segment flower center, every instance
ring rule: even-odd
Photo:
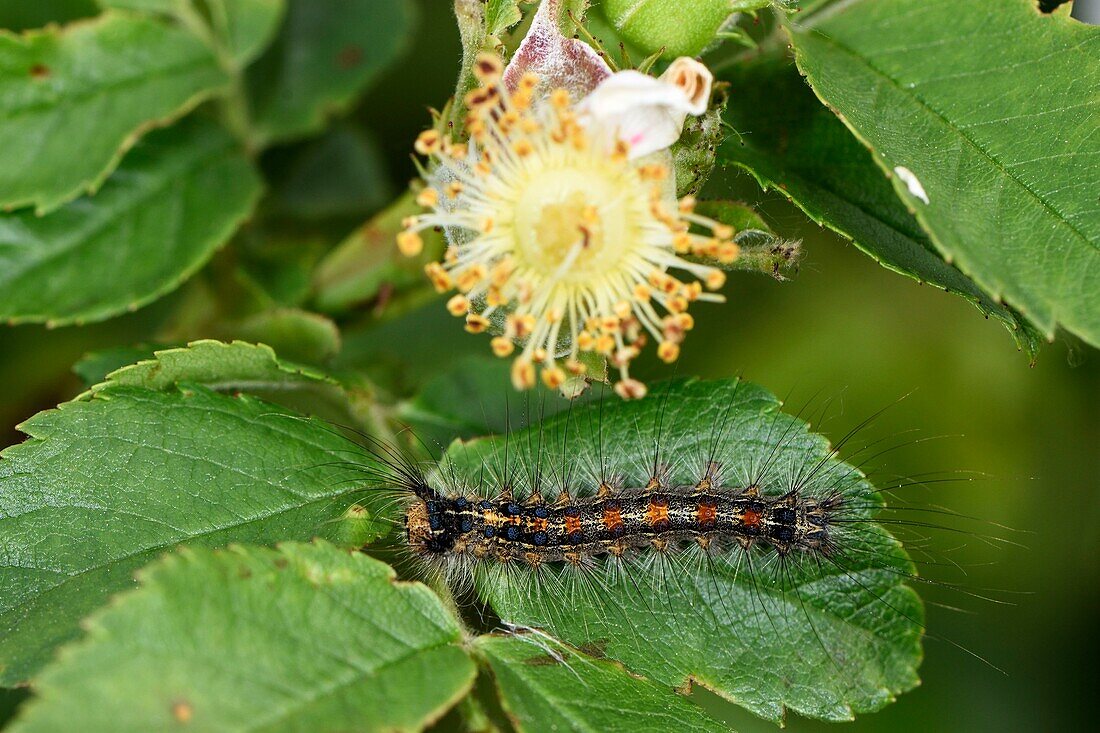
[[[543,170],[532,176],[518,199],[515,214],[516,248],[521,263],[544,277],[565,282],[585,281],[616,268],[624,253],[631,245],[629,213],[622,194],[616,196],[614,184],[604,172],[572,169]]]

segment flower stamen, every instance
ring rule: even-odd
[[[415,199],[428,212],[409,219],[397,239],[401,253],[412,256],[423,249],[418,232],[427,227],[442,228],[450,244],[441,260],[424,268],[436,291],[458,290],[446,303],[449,313],[465,319],[465,329],[473,333],[497,330],[489,345],[496,356],[513,358],[511,379],[517,390],[533,387],[538,377],[550,389],[562,388],[568,376],[586,373],[581,354],[601,354],[620,374],[615,392],[629,400],[646,395],[646,385],[630,376],[629,366],[651,339],[661,360],[674,362],[685,334],[695,323],[687,311],[693,302],[723,300],[714,291],[723,285],[726,275],[714,265],[683,259],[685,255],[728,264],[738,255],[732,228],[694,212],[694,198],[675,199],[671,158],[663,150],[637,158],[631,143],[588,111],[581,114],[567,89],[558,87],[539,100],[540,75],[528,71],[505,87],[501,59],[481,53],[473,66],[480,85],[466,95],[468,141],[455,143],[435,129],[420,133],[413,148],[429,160],[426,185]],[[688,93],[697,93],[691,69],[679,68],[675,80]]]

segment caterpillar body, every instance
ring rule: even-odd
[[[838,448],[808,430],[806,423],[779,410],[779,402],[763,389],[739,380],[681,380],[640,402],[595,403],[569,409],[526,429],[502,436],[454,442],[441,459],[426,464],[410,460],[393,446],[375,446],[371,486],[397,495],[385,510],[401,528],[402,546],[427,574],[443,580],[457,598],[474,602],[488,625],[531,628],[576,648],[595,649],[633,672],[684,691],[697,681],[765,718],[781,722],[788,708],[807,716],[835,720],[878,709],[917,684],[924,632],[924,607],[911,585],[924,579],[891,531],[935,530],[912,506],[890,509],[860,469],[837,458]],[[884,487],[893,492],[911,484],[904,482]]]
[[[827,553],[829,546],[829,514],[841,505],[840,496],[822,500],[789,494],[776,497],[763,496],[757,486],[734,489],[717,486],[718,464],[711,463],[703,479],[691,486],[670,487],[657,476],[645,487],[624,489],[602,484],[596,496],[574,499],[566,492],[551,504],[537,496],[522,503],[506,497],[496,502],[478,497],[447,498],[423,486],[421,500],[409,506],[405,521],[409,547],[423,555],[466,554],[476,559],[504,562],[521,561],[536,567],[546,562],[565,562],[578,566],[586,559],[607,555],[620,557],[629,551],[650,547],[662,552],[679,543],[694,542],[705,549],[718,540],[733,539],[745,550],[757,542],[771,546],[782,556],[794,550]]]

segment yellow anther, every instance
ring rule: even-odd
[[[587,372],[587,366],[582,362],[574,358],[570,358],[565,361],[566,368],[571,374],[579,376]]]
[[[658,346],[657,351],[658,357],[663,361],[667,363],[672,363],[677,359],[680,353],[680,348],[678,344],[670,341],[662,341]]]
[[[738,257],[740,253],[740,247],[735,243],[727,241],[718,246],[717,257],[722,264],[728,264],[734,262]]]
[[[486,52],[482,52],[477,55],[473,68],[473,72],[475,76],[480,82],[486,83],[498,80],[503,72],[503,64],[499,56]]]
[[[512,366],[511,375],[512,382],[514,387],[519,390],[524,390],[529,389],[535,385],[535,368],[531,361],[521,356],[514,361]]]
[[[512,335],[518,339],[522,339],[528,336],[533,332],[535,324],[535,320],[534,316],[527,314],[517,316],[513,314],[506,319],[506,334]]]
[[[439,201],[439,194],[437,190],[429,187],[422,190],[417,194],[416,203],[421,206],[426,208],[431,207],[435,207]]]
[[[405,256],[412,257],[419,255],[423,249],[423,242],[418,232],[407,230],[398,234],[396,238],[399,251]]]
[[[518,84],[518,88],[530,92],[534,90],[537,86],[539,81],[539,75],[534,72],[528,71],[521,77]]]
[[[689,303],[688,299],[679,295],[675,295],[668,298],[665,303],[665,307],[672,313],[681,313],[687,310]]]
[[[442,139],[440,134],[437,130],[429,129],[420,133],[414,143],[414,150],[421,155],[429,155],[437,152],[441,149]]]
[[[628,378],[617,383],[614,388],[617,394],[624,399],[641,399],[646,395],[647,389],[644,383],[634,379]]]
[[[731,239],[735,233],[733,227],[725,224],[716,224],[713,228],[713,232],[714,236],[720,239],[725,240]]]
[[[564,383],[566,376],[564,371],[556,366],[542,369],[541,377],[544,384],[551,389],[557,389]]]
[[[435,290],[440,293],[445,292],[453,287],[453,282],[450,276],[438,262],[430,262],[425,267],[425,271]]]
[[[570,94],[565,88],[557,88],[552,91],[549,98],[552,107],[557,110],[561,111],[567,109],[570,105]]]
[[[456,282],[460,291],[465,293],[473,289],[479,284],[486,279],[486,269],[483,264],[479,263],[470,266],[456,275]]]
[[[514,341],[503,336],[499,336],[492,339],[490,343],[492,351],[497,357],[508,357],[514,350]]]
[[[490,324],[488,319],[478,314],[469,313],[466,317],[466,321],[465,330],[470,333],[477,334],[484,332]]]
[[[534,149],[529,139],[525,138],[520,138],[513,143],[513,152],[519,157],[525,157],[531,154]]]
[[[446,305],[448,312],[455,317],[459,317],[464,315],[468,312],[470,304],[468,299],[464,295],[458,294],[448,300]]]

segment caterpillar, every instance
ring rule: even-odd
[[[807,716],[840,721],[878,708],[917,684],[924,632],[923,605],[911,585],[925,581],[890,529],[935,529],[938,525],[902,512],[923,507],[889,509],[859,467],[840,461],[837,450],[798,418],[779,411],[779,402],[763,389],[739,380],[680,380],[663,387],[663,395],[638,402],[574,406],[532,427],[502,436],[452,444],[442,459],[425,464],[407,458],[393,445],[375,444],[371,462],[362,466],[374,490],[391,494],[398,508],[388,510],[399,529],[401,547],[424,573],[478,606],[485,623],[537,629],[577,648],[596,649],[638,674],[683,690],[698,682],[765,718],[780,721],[788,708]]]

